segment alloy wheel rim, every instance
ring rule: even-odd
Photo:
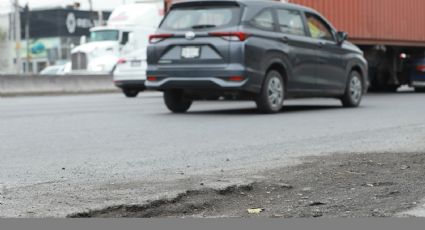
[[[351,79],[350,84],[350,95],[353,102],[357,103],[361,100],[363,88],[362,87],[362,83],[358,76],[355,76]]]
[[[281,106],[283,103],[283,97],[284,93],[283,86],[281,81],[277,76],[273,76],[270,80],[268,86],[268,98],[271,106],[274,108]]]

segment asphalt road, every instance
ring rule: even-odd
[[[135,99],[127,99],[118,94],[0,98],[0,217],[60,217],[73,213],[123,204],[142,204],[150,200],[173,196],[186,190],[204,187],[222,187],[237,183],[247,183],[265,178],[260,172],[300,163],[300,157],[336,153],[374,153],[417,152],[425,149],[425,95],[406,92],[397,94],[382,94],[368,95],[359,109],[343,109],[337,100],[290,100],[281,114],[265,115],[256,113],[254,102],[196,102],[189,113],[180,115],[170,114],[163,105],[161,95],[156,93],[146,93]]]

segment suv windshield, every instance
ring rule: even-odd
[[[168,15],[164,21],[161,25],[161,29],[181,30],[194,29],[202,29],[220,27],[226,27],[238,25],[239,21],[240,8],[236,6],[204,6],[202,7],[182,7],[173,9]]]
[[[95,31],[91,32],[90,37],[90,42],[107,41],[117,41],[119,38],[119,31],[117,30],[98,30],[100,31]]]

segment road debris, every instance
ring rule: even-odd
[[[288,189],[293,189],[293,186],[285,183],[278,183],[277,186],[281,188],[287,189],[290,190]]]
[[[305,192],[309,192],[313,190],[311,187],[306,187],[301,190],[301,191]]]
[[[406,165],[402,165],[401,168],[401,170],[405,170],[410,169],[410,166]]]
[[[312,207],[315,206],[319,206],[326,205],[326,203],[322,202],[313,202],[308,205]]]
[[[253,209],[249,209],[247,210],[249,214],[259,214],[265,211],[265,209],[261,208],[251,208]]]

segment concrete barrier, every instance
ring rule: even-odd
[[[117,92],[118,90],[113,83],[112,76],[108,75],[75,75],[53,76],[42,76],[38,75],[28,76],[6,75],[0,75],[0,96],[36,95],[49,94],[67,94],[90,93]]]

